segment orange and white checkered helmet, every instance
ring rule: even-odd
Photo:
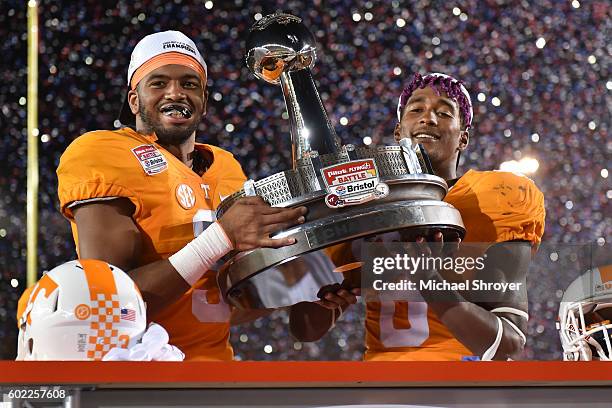
[[[113,347],[127,348],[140,340],[146,327],[146,316],[144,303],[141,295],[135,284],[127,274],[118,268],[97,260],[79,260],[65,263],[55,268],[43,276],[33,289],[24,312],[20,320],[20,330],[18,344],[18,360],[100,360]]]

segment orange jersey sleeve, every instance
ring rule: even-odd
[[[464,242],[472,242],[493,243],[514,240],[522,240],[529,241],[539,246],[544,230],[545,216],[544,197],[533,181],[526,177],[509,172],[493,171],[478,171],[470,170],[452,187],[444,200],[459,210],[467,230]]]
[[[139,215],[142,208],[142,200],[132,186],[146,178],[138,172],[134,172],[133,162],[136,158],[130,150],[141,144],[150,144],[151,140],[146,137],[123,131],[99,131],[87,133],[77,138],[66,150],[61,157],[57,172],[58,176],[58,192],[61,212],[69,219],[73,219],[70,204],[84,200],[123,197],[130,199],[136,208],[135,215]]]
[[[512,240],[521,240],[530,241],[535,248],[540,243],[544,230],[545,212],[543,195],[534,183],[526,177],[507,172],[491,171],[482,172],[470,170],[452,187],[444,200],[457,208],[460,212],[467,231],[463,242],[479,242],[489,244]],[[456,339],[424,302],[368,302],[366,310],[366,360],[458,360],[471,356],[471,352]]]
[[[136,207],[132,217],[142,234],[142,248],[139,259],[135,260],[136,266],[142,266],[168,257],[182,248],[215,220],[215,210],[221,200],[217,193],[228,195],[241,188],[245,178],[240,166],[230,153],[215,147],[196,144],[196,150],[204,149],[212,154],[213,162],[203,176],[199,176],[156,142],[155,136],[144,136],[126,127],[118,131],[104,131],[88,133],[76,139],[63,154],[57,171],[59,184],[58,192],[62,212],[71,222],[75,242],[78,248],[78,232],[73,218],[71,206],[91,200],[102,200],[120,197],[129,199]],[[176,345],[184,351],[188,360],[230,360],[233,354],[229,341],[229,306],[222,301],[216,281],[216,268],[212,268],[176,302],[155,315],[148,315],[148,320],[161,324],[170,334],[170,343]]]

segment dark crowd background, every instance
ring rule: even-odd
[[[610,203],[612,191],[608,174],[612,144],[608,137],[610,110],[610,9],[608,1],[545,0],[533,1],[478,0],[456,1],[411,1],[213,1],[150,0],[130,1],[41,1],[39,5],[39,65],[40,189],[39,264],[41,273],[76,257],[68,223],[58,212],[56,168],[60,155],[73,139],[88,130],[116,128],[131,48],[144,36],[158,30],[179,29],[195,40],[208,63],[210,96],[207,115],[199,129],[198,140],[227,148],[238,158],[248,176],[258,179],[290,166],[289,125],[280,88],[255,80],[244,65],[244,43],[250,26],[263,15],[282,10],[299,15],[316,36],[319,58],[313,72],[324,104],[343,142],[361,144],[367,135],[376,144],[392,144],[397,97],[413,72],[445,72],[462,79],[470,90],[476,115],[469,152],[463,155],[460,169],[497,169],[501,162],[529,157],[539,160],[540,168],[531,176],[546,196],[547,219],[544,241],[550,246],[554,243],[610,242],[612,234]],[[2,137],[0,150],[0,358],[14,358],[16,339],[15,308],[26,283],[26,112],[27,36],[26,0],[3,0],[0,5],[0,126]],[[282,312],[232,330],[232,340],[238,359],[269,360],[292,359],[359,360],[363,350],[363,305],[356,306],[321,342],[306,344],[293,341],[287,333],[287,315]],[[556,268],[532,268],[547,275],[542,279],[532,270],[529,283],[531,317],[525,358],[560,359],[560,349],[554,325],[561,292],[556,286],[571,281],[571,255],[556,258]],[[555,258],[547,248],[538,256],[546,262]]]

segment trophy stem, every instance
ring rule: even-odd
[[[298,71],[288,72],[283,72],[280,77],[281,85],[291,124],[293,169],[297,168],[297,161],[307,156],[307,152],[316,151],[320,154],[337,153],[341,148],[339,139],[328,117],[315,85],[310,69],[303,69]]]

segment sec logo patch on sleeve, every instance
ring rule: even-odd
[[[168,162],[162,153],[153,145],[142,145],[131,149],[143,168],[146,174],[152,176],[167,170],[168,166]]]

